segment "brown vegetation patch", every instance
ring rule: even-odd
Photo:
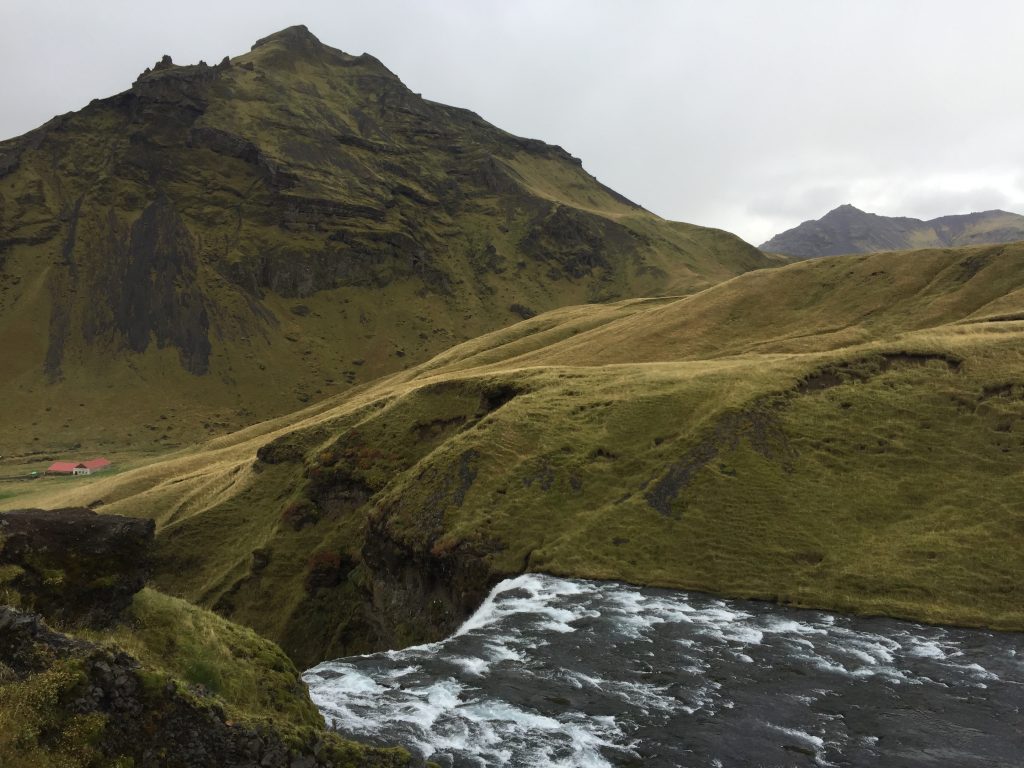
[[[900,353],[887,353],[857,360],[839,363],[823,367],[805,377],[797,386],[795,390],[796,394],[809,394],[853,382],[865,382],[876,376],[894,369],[925,366],[933,362],[942,362],[952,372],[959,372],[963,361],[951,355],[939,354],[898,352]]]
[[[673,464],[645,495],[648,504],[665,517],[672,516],[674,504],[681,493],[690,485],[697,473],[722,452],[736,449],[744,439],[752,449],[766,459],[780,461],[787,466],[795,456],[795,452],[781,426],[776,412],[780,406],[771,400],[767,399],[746,410],[725,414],[714,426],[709,434],[692,447],[681,460]]]

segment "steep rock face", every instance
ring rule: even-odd
[[[169,346],[177,349],[181,366],[191,374],[200,375],[208,371],[211,346],[206,300],[197,283],[198,264],[193,238],[166,195],[160,194],[127,229],[111,217],[104,232],[107,243],[106,257],[98,270],[87,272],[74,268],[74,241],[69,241],[65,256],[68,276],[56,279],[64,284],[61,290],[51,283],[57,296],[51,311],[51,332],[45,366],[51,380],[61,377],[62,352],[72,330],[65,318],[70,298],[67,294],[82,291],[95,298],[95,302],[85,309],[82,319],[82,335],[87,342],[98,342],[111,337],[121,338],[132,353],[141,354],[154,342],[159,347]]]
[[[9,573],[1,586],[15,592],[21,605],[37,610],[51,620],[78,625],[107,626],[116,621],[148,579],[155,526],[153,521],[114,515],[100,515],[84,507],[52,510],[28,509],[0,513],[0,566],[7,566]]]
[[[411,644],[436,641],[449,635],[477,609],[495,584],[513,573],[496,572],[486,560],[487,550],[467,546],[453,552],[437,552],[405,541],[377,521],[371,521],[361,553],[369,584],[364,596],[364,609],[375,632],[373,642],[378,647],[401,647]]]
[[[369,597],[367,609],[379,631],[378,643],[389,646],[437,640],[451,633],[478,608],[492,587],[509,573],[497,572],[485,557],[501,544],[483,541],[460,542],[458,547],[445,547],[441,541],[445,532],[444,519],[449,509],[461,507],[476,479],[480,455],[474,448],[460,453],[451,464],[426,468],[417,481],[430,490],[425,499],[408,502],[400,498],[390,498],[371,511],[361,555],[369,576]],[[393,520],[401,514],[418,522],[413,530]]]
[[[112,443],[138,439],[115,402],[128,395],[141,419],[154,418],[170,409],[231,411],[234,424],[275,413],[423,359],[456,342],[520,319],[513,305],[539,312],[557,306],[648,294],[683,293],[769,263],[759,252],[727,233],[663,221],[603,186],[562,148],[509,135],[468,111],[424,100],[370,55],[353,56],[321,44],[306,28],[294,27],[260,40],[249,53],[214,65],[175,66],[167,57],[125,91],[0,144],[0,342],[10,353],[0,377],[0,391],[13,419],[31,408],[40,443],[62,433],[72,398],[103,411]],[[183,439],[194,435],[200,422],[222,421],[209,413],[178,421]]]
[[[488,561],[496,542],[476,541],[449,548],[440,543],[446,512],[459,509],[473,488],[478,467],[478,451],[466,451],[454,457],[451,464],[425,469],[416,481],[424,497],[392,497],[386,492],[393,477],[415,471],[422,461],[447,440],[468,431],[501,410],[522,393],[518,388],[485,381],[430,385],[396,407],[391,420],[375,417],[375,408],[362,423],[344,428],[317,451],[315,445],[330,435],[320,428],[291,434],[260,447],[255,468],[260,476],[281,483],[279,511],[263,503],[259,512],[280,520],[268,545],[250,553],[245,571],[234,570],[204,598],[220,613],[273,637],[301,667],[332,657],[436,640],[451,632],[471,614],[508,569],[495,569]],[[179,558],[188,558],[203,535],[204,519],[195,519],[168,526],[157,545],[160,579],[169,576]],[[258,594],[278,593],[280,609],[270,616],[260,608]]]
[[[191,373],[202,374],[208,370],[210,345],[207,333],[209,323],[201,294],[195,284],[197,265],[192,242],[188,231],[166,197],[160,197],[143,211],[140,217],[132,226],[123,271],[124,279],[113,299],[116,327],[126,336],[131,351],[144,353],[153,335],[158,345],[171,344],[179,350],[182,366]]]
[[[304,768],[397,768],[410,764],[409,754],[398,748],[383,749],[351,743],[326,730],[296,669],[276,646],[251,632],[189,604],[150,590],[138,591],[148,575],[154,528],[153,521],[94,513],[87,509],[17,510],[0,514],[0,764],[46,766],[142,765],[157,768],[205,768],[209,766]]]
[[[927,221],[903,217],[888,217],[864,212],[846,203],[831,211],[819,220],[807,221],[774,237],[760,246],[761,250],[801,258],[809,258],[844,254],[935,247],[949,247],[1010,242],[1024,239],[1024,216],[997,210],[941,217]]]

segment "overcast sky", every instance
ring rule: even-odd
[[[1017,0],[722,0],[698,2],[683,0],[380,0],[268,3],[215,0],[110,1],[0,0],[0,137],[16,136],[63,112],[126,89],[138,73],[166,52],[178,63],[213,62],[247,51],[255,40],[283,27],[302,22],[325,43],[354,54],[370,52],[425,98],[472,109],[502,129],[564,146],[604,183],[663,217],[729,229],[755,244],[847,201],[870,212],[927,218],[999,207],[1024,214],[1024,3]]]

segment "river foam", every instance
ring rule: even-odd
[[[347,734],[377,743],[399,743],[444,766],[573,766],[591,768],[640,763],[650,766],[898,765],[1017,766],[1024,744],[1019,725],[1024,702],[1024,636],[923,626],[881,619],[861,619],[698,595],[528,574],[499,583],[476,613],[447,640],[413,648],[325,662],[304,674],[312,697],[329,722]]]

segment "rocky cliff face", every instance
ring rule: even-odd
[[[903,217],[888,217],[864,212],[846,203],[831,211],[819,220],[807,221],[774,237],[760,246],[761,250],[801,258],[857,253],[936,247],[954,247],[1024,240],[1024,216],[997,210],[941,217],[927,221]]]
[[[468,431],[500,411],[522,393],[518,388],[490,382],[437,383],[396,406],[393,422],[374,413],[332,436],[318,428],[291,434],[260,447],[255,469],[263,479],[281,483],[278,508],[263,504],[258,513],[279,521],[266,546],[252,552],[248,572],[233,571],[206,597],[218,612],[273,637],[300,666],[308,666],[327,658],[436,640],[450,633],[478,607],[489,591],[510,570],[493,566],[488,557],[500,543],[474,539],[449,548],[443,541],[445,515],[461,508],[475,484],[480,459],[478,450],[464,451],[422,472],[415,483],[424,495],[388,495],[392,478],[416,471],[421,462],[452,438]],[[177,562],[195,546],[203,522],[189,520],[170,526],[157,544],[160,577],[170,587]],[[260,607],[258,594],[278,594],[280,610],[271,616]],[[315,451],[316,442],[327,439],[329,444]]]

